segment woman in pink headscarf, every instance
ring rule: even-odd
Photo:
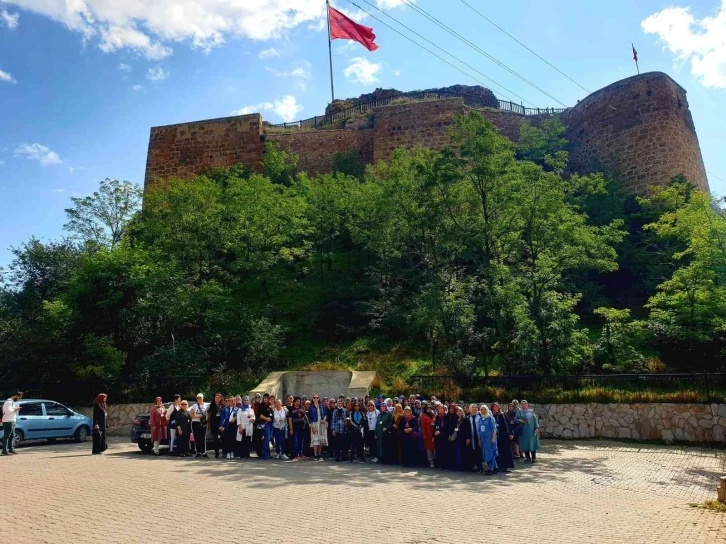
[[[160,456],[159,449],[161,441],[167,438],[167,429],[166,410],[163,405],[161,397],[157,397],[150,412],[150,422],[153,445],[153,455]]]

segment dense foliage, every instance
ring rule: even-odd
[[[425,149],[399,150],[391,161],[362,169],[355,156],[337,156],[333,173],[310,178],[297,170],[297,158],[268,146],[261,174],[242,166],[210,171],[189,181],[171,180],[148,191],[140,210],[140,190],[129,183],[105,180],[95,195],[74,201],[67,211],[69,238],[46,243],[33,238],[14,250],[15,259],[4,273],[0,301],[0,377],[17,383],[89,378],[235,374],[256,378],[270,369],[299,364],[306,350],[372,339],[382,345],[408,345],[438,371],[456,373],[556,374],[595,371],[713,370],[723,364],[726,332],[726,220],[707,194],[699,193],[681,178],[638,200],[623,193],[616,180],[567,173],[567,154],[562,125],[555,119],[538,128],[524,124],[522,141],[515,146],[477,113],[459,117],[451,131],[451,147],[438,152]]]

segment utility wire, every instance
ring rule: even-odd
[[[554,65],[541,56],[515,37],[468,3],[464,0],[460,1],[484,19],[520,45],[566,78],[589,94],[592,92],[590,91]]]
[[[564,107],[567,108],[568,106],[531,81],[514,70],[463,36],[440,21],[435,17],[416,5],[407,0],[400,0],[406,5],[410,7],[470,47],[496,64],[521,80]],[[376,7],[367,0],[362,0],[373,7]]]
[[[362,0],[373,7],[400,25],[446,54],[468,68],[474,71],[498,87],[518,98],[522,101],[534,107],[532,103],[502,85],[484,74],[472,66],[468,64],[410,28],[396,20],[396,19],[379,9],[365,0]],[[361,11],[416,45],[472,79],[484,87],[488,85],[483,82],[419,43],[364,9],[353,1],[349,0],[347,1]],[[502,94],[502,97],[511,102],[515,102],[508,96]]]

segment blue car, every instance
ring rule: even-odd
[[[63,405],[54,401],[39,399],[24,399],[17,402],[21,409],[18,413],[13,441],[13,446],[17,447],[22,441],[44,439],[50,441],[60,438],[69,438],[79,442],[85,442],[90,434],[93,425],[91,419],[81,414],[75,412]],[[0,429],[0,436],[4,435]]]

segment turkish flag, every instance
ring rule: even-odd
[[[330,35],[331,39],[348,39],[356,41],[365,47],[370,51],[374,51],[378,49],[378,45],[374,43],[376,36],[373,32],[373,29],[357,23],[353,21],[344,14],[329,6],[328,5],[330,26]]]
[[[638,60],[638,55],[637,50],[633,47],[635,46],[631,44],[632,49],[633,53],[633,59],[637,64]]]

